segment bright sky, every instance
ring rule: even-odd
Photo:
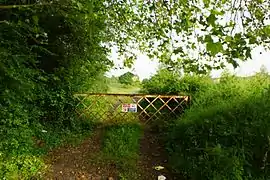
[[[134,73],[138,75],[140,79],[141,80],[145,78],[149,78],[150,76],[155,74],[158,68],[159,63],[157,61],[153,61],[149,59],[146,55],[140,54],[136,60],[132,68],[131,69],[127,68],[118,68],[123,66],[123,60],[120,60],[118,57],[117,53],[113,52],[112,55],[113,60],[116,65],[116,69],[113,69],[106,74],[109,76],[113,76],[111,75],[118,76],[119,76],[129,71]]]
[[[257,47],[252,53],[252,60],[246,61],[241,63],[239,68],[238,68],[234,70],[232,66],[228,66],[228,68],[231,72],[235,73],[240,76],[248,76],[253,74],[259,71],[261,66],[264,65],[267,69],[269,73],[270,71],[270,52],[265,51],[262,47]],[[157,61],[153,61],[149,59],[146,55],[140,54],[139,54],[138,58],[135,62],[133,67],[131,69],[127,68],[121,69],[120,68],[114,69],[107,73],[108,76],[119,76],[125,73],[126,72],[130,71],[136,74],[140,77],[141,80],[145,78],[148,78],[155,74],[158,68],[159,64]],[[112,52],[111,57],[114,61],[116,65],[116,67],[121,67],[123,64],[123,60],[119,59],[118,55],[115,49],[113,49]],[[217,71],[213,71],[212,74],[213,77],[219,77],[222,71],[223,70],[219,70]]]
[[[244,62],[238,63],[241,65],[237,69],[233,69],[231,65],[227,67],[231,72],[236,74],[240,76],[247,76],[252,75],[260,70],[260,68],[263,64],[267,69],[269,73],[270,71],[270,51],[265,51],[263,47],[258,47],[252,51],[252,60],[249,60]],[[156,61],[152,61],[146,56],[142,54],[139,54],[138,59],[136,60],[134,65],[132,69],[125,68],[123,69],[114,69],[107,73],[109,77],[110,76],[113,75],[118,76],[125,73],[125,72],[130,71],[136,74],[140,77],[141,80],[145,78],[149,78],[151,75],[155,74],[157,69],[158,69],[159,63]],[[118,56],[116,49],[113,48],[112,51],[111,57],[116,65],[116,67],[122,66],[123,64],[123,60],[121,60]],[[223,24],[229,20],[230,19],[230,15],[229,14],[225,14],[219,21],[219,23]],[[220,71],[213,71],[212,74],[213,77],[218,77],[222,74],[222,70],[218,70]],[[241,27],[236,25],[235,32],[240,31],[241,31]],[[270,19],[263,22],[267,25],[270,25]],[[248,11],[245,15],[245,16],[249,16],[249,15]],[[177,35],[173,35],[173,36],[177,38]],[[197,32],[198,34],[203,33],[201,32]],[[207,9],[206,11],[203,13],[207,13]],[[210,13],[209,11],[208,14]]]
[[[252,60],[244,61],[246,62],[241,62],[239,67],[235,69],[232,66],[228,68],[232,71],[231,72],[236,74],[240,76],[249,76],[255,74],[255,73],[260,71],[261,66],[264,65],[267,69],[269,73],[270,71],[270,53],[269,51],[265,51],[264,48],[260,47],[258,47],[252,51]],[[222,71],[222,70],[218,71],[213,71],[212,74],[213,77],[219,77]]]

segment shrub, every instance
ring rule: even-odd
[[[135,83],[135,82],[139,80],[135,79],[137,78],[133,73],[129,72],[125,73],[123,75],[119,76],[119,83],[126,85],[131,85]]]
[[[188,74],[181,76],[177,73],[166,69],[160,69],[157,74],[152,77],[148,80],[145,80],[142,82],[143,86],[143,91],[147,93],[154,94],[185,94],[194,95],[196,92],[201,91],[209,86],[212,82],[212,81],[208,76],[202,75],[190,75]]]
[[[47,3],[35,0],[31,1],[19,1],[11,0],[9,1],[1,1],[0,18],[0,106],[0,177],[4,179],[28,179],[39,170],[41,158],[39,156],[42,148],[36,147],[36,143],[33,137],[39,137],[38,141],[45,141],[46,146],[58,144],[65,135],[77,134],[84,130],[84,124],[78,122],[76,118],[74,109],[76,102],[73,97],[73,93],[89,89],[104,90],[106,87],[99,81],[94,81],[97,79],[101,80],[104,73],[110,65],[110,61],[107,58],[107,49],[100,44],[103,38],[108,35],[103,33],[105,26],[104,18],[96,7],[103,7],[102,2],[86,3],[83,7],[84,1],[70,1],[66,0]],[[42,130],[47,130],[49,133],[42,133]],[[91,9],[92,14],[88,12]]]
[[[178,72],[170,71],[166,69],[160,69],[157,74],[153,76],[149,79],[144,79],[142,83],[143,87],[142,92],[151,94],[172,95],[188,95],[192,97],[192,101],[196,97],[197,93],[205,91],[213,85],[213,81],[209,76],[205,75],[196,75],[186,74],[181,76]],[[166,120],[161,122],[156,120],[152,124],[156,130],[160,130],[168,125],[171,121]],[[174,120],[175,118],[175,114],[171,113],[170,109],[165,107],[159,112],[166,118]],[[189,107],[189,103],[185,104],[182,104],[181,107],[174,111],[178,116],[180,115],[185,111],[181,111]],[[172,109],[176,108],[178,105],[177,101],[171,100],[168,104]],[[159,99],[152,104],[158,109],[164,105]],[[147,114],[152,114],[156,113],[156,109],[151,106],[146,109]],[[141,100],[140,105],[144,108],[150,104],[145,100]],[[166,103],[169,99],[163,98]],[[151,101],[155,98],[147,98]]]
[[[175,171],[190,179],[269,179],[270,176],[268,163],[270,159],[268,153],[270,145],[270,114],[269,109],[270,107],[269,76],[259,74],[253,77],[245,78],[240,78],[229,76],[221,78],[220,83],[216,83],[206,90],[198,93],[190,109],[186,111],[183,117],[176,120],[175,124],[171,126],[167,138],[167,146],[170,157],[170,163]]]

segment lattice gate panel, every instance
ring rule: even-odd
[[[190,103],[190,99],[189,96],[174,96],[152,95],[147,95],[133,94],[135,95],[127,94],[96,94],[87,93],[83,94],[75,94],[76,99],[77,97],[78,103],[76,109],[79,117],[100,121],[113,121],[111,122],[123,121],[124,118],[126,122],[140,119],[148,123],[155,119],[167,118],[173,116],[180,116]],[[137,108],[137,112],[122,112],[122,104],[136,104]]]

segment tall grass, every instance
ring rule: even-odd
[[[116,164],[120,173],[120,177],[123,179],[130,178],[136,178],[136,170],[137,172],[136,163],[137,162],[139,155],[139,139],[141,138],[142,134],[142,128],[139,124],[135,123],[131,124],[124,124],[120,125],[108,126],[105,130],[105,134],[104,134],[102,150],[103,158],[108,160],[111,161]]]
[[[170,157],[170,163],[174,170],[188,179],[233,179],[237,180],[248,179],[270,179],[270,172],[268,151],[270,150],[270,94],[269,89],[270,81],[269,76],[261,74],[248,78],[241,78],[230,76],[226,76],[221,78],[219,83],[214,83],[208,87],[204,91],[200,91],[194,96],[194,101],[190,109],[186,111],[183,117],[176,120],[174,126],[171,126],[167,137],[167,147]]]

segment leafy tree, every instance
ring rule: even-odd
[[[141,50],[147,52],[150,57],[158,57],[160,61],[175,69],[183,68],[187,71],[205,72],[207,69],[220,68],[227,62],[237,66],[237,59],[245,60],[251,57],[251,49],[258,45],[269,46],[269,26],[266,22],[266,18],[269,14],[268,1],[257,0],[251,1],[233,0],[233,2],[221,0],[190,1],[127,1],[73,0],[53,0],[49,2],[44,0],[32,0],[28,1],[16,0],[0,0],[0,104],[1,108],[0,117],[0,177],[7,179],[28,179],[40,169],[42,162],[35,154],[33,137],[43,138],[47,144],[55,144],[54,139],[41,133],[43,127],[54,134],[78,131],[79,132],[88,127],[80,121],[76,121],[74,92],[89,91],[105,91],[103,75],[113,63],[108,59],[109,45],[117,45],[121,55],[126,57],[125,65],[130,66],[134,60],[137,47]],[[123,78],[129,81],[122,81],[129,84],[131,78]],[[229,21],[224,21],[225,17],[230,17]],[[236,24],[242,24],[238,28]]]
[[[109,81],[107,82],[113,84],[114,83],[118,83],[119,81],[118,77],[114,76],[111,77],[106,79]]]
[[[185,0],[181,1],[158,0],[143,1],[131,0],[129,1],[107,1],[108,24],[110,25],[110,32],[121,35],[116,37],[113,42],[117,42],[119,47],[119,51],[127,60],[127,64],[132,63],[131,59],[135,58],[134,50],[138,47],[142,51],[147,52],[151,58],[157,57],[160,61],[175,67],[180,67],[187,71],[194,71],[202,73],[212,69],[219,69],[225,67],[226,62],[237,68],[239,60],[246,60],[251,58],[251,52],[254,47],[261,45],[269,49],[270,35],[270,26],[268,22],[270,10],[269,0],[256,0],[252,1],[238,0],[227,1],[223,0],[214,0],[192,1]]]
[[[133,73],[129,72],[125,73],[123,75],[119,76],[119,81],[121,84],[130,85],[134,83],[135,82],[134,79],[135,75]]]
[[[0,119],[0,177],[4,179],[30,179],[42,166],[42,161],[36,156],[35,141],[33,137],[41,139],[50,147],[60,141],[60,134],[65,134],[73,132],[83,132],[90,127],[89,122],[82,122],[77,120],[74,109],[77,102],[73,97],[73,93],[84,91],[103,91],[106,87],[100,83],[104,73],[111,65],[111,61],[107,57],[108,49],[101,44],[110,37],[105,33],[106,27],[105,22],[106,16],[99,11],[104,7],[102,2],[95,0],[91,1],[77,0],[73,1],[65,0],[47,2],[38,0],[24,1],[11,0],[7,1],[0,0],[0,102],[1,106]],[[43,128],[47,130],[47,134],[42,133]]]
[[[155,75],[148,80],[144,80],[142,83],[144,91],[151,94],[184,94],[195,95],[196,92],[202,91],[210,85],[212,81],[209,77],[209,76],[196,75],[195,73],[194,75],[186,74],[180,76],[178,72],[167,70],[169,69],[160,69]]]
[[[146,78],[142,80],[142,84],[144,84],[148,82],[150,80]]]

